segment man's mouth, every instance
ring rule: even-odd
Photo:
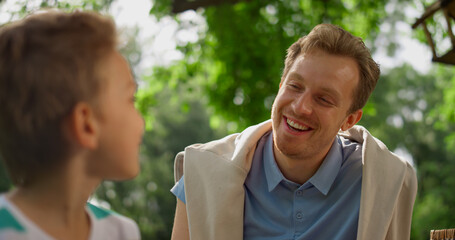
[[[302,125],[293,121],[288,118],[286,118],[287,125],[293,130],[298,131],[306,131],[311,129],[307,126]]]

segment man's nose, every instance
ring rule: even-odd
[[[313,101],[311,95],[308,91],[306,91],[302,93],[294,100],[293,106],[295,113],[305,115],[309,115],[312,113],[313,105]]]

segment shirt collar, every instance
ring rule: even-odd
[[[263,156],[264,168],[267,181],[268,187],[269,192],[271,192],[281,181],[285,179],[278,167],[275,160],[273,152],[273,133],[270,133],[264,145],[263,152]]]
[[[343,153],[342,152],[342,148],[339,137],[337,135],[330,149],[323,162],[317,171],[307,182],[310,183],[316,187],[322,194],[327,195],[341,167]],[[273,135],[274,134],[270,133],[264,146],[263,151],[263,156],[264,168],[267,181],[268,187],[269,192],[275,189],[281,181],[291,182],[285,178],[279,169],[276,163],[273,152]]]
[[[338,136],[336,136],[331,148],[325,158],[323,162],[317,171],[308,181],[314,185],[319,191],[325,195],[327,195],[337,176],[341,167],[343,155],[342,148],[340,140]]]

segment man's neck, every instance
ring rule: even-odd
[[[331,145],[326,151],[322,151],[322,154],[317,155],[313,156],[299,157],[289,157],[285,155],[277,149],[275,145],[273,145],[273,149],[275,160],[281,172],[285,178],[291,181],[299,184],[303,184],[309,180],[317,171],[321,165],[330,149]]]
[[[91,179],[83,174],[81,163],[75,163],[65,167],[42,179],[24,187],[19,187],[6,196],[32,221],[46,233],[58,239],[87,239],[90,232],[90,221],[85,209],[86,203],[90,195],[101,181],[96,179]]]

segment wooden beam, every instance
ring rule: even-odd
[[[437,56],[434,43],[430,33],[425,22],[423,22],[423,29],[428,42],[432,50],[433,56],[433,58],[437,58]]]
[[[419,25],[424,22],[424,20],[431,16],[437,11],[441,8],[441,2],[438,0],[427,8],[422,16],[418,19],[416,21],[412,26],[413,30],[414,29]]]
[[[448,8],[444,8],[443,10],[444,14],[447,24],[448,30],[448,34],[450,38],[452,44],[452,48],[455,49],[455,38],[452,29],[450,17]]]
[[[446,2],[442,2],[442,8],[447,9],[448,13],[450,17],[455,19],[455,1],[451,0],[447,0]]]

